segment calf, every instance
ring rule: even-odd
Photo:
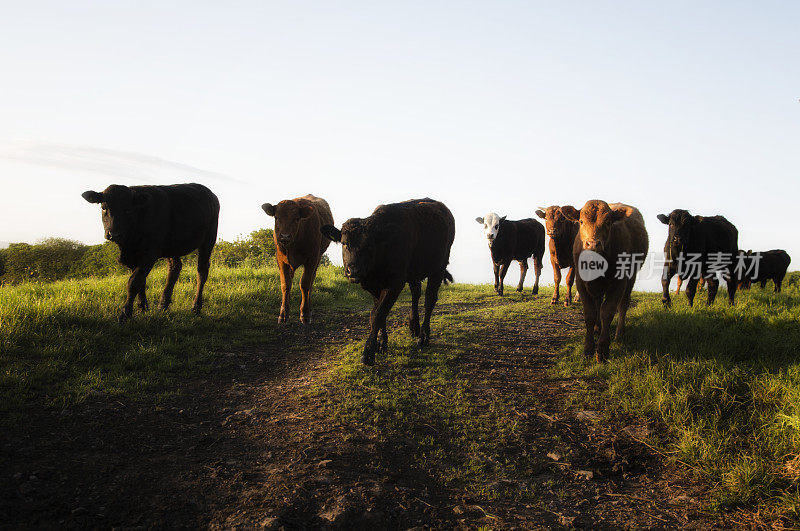
[[[764,252],[740,251],[737,267],[738,289],[749,289],[752,282],[759,282],[762,289],[765,288],[768,280],[773,280],[774,286],[774,292],[781,292],[781,285],[791,261],[790,257],[786,251],[779,249]]]
[[[268,203],[263,204],[262,208],[266,214],[275,218],[273,236],[276,247],[276,257],[281,281],[282,301],[277,323],[284,323],[287,319],[293,277],[297,268],[303,265],[303,273],[300,284],[301,296],[300,321],[305,324],[310,324],[311,317],[310,294],[319,264],[324,253],[330,244],[330,240],[322,236],[320,229],[323,225],[332,225],[334,221],[329,205],[325,200],[309,194],[303,197],[282,201],[275,205]]]
[[[134,300],[138,295],[140,310],[145,311],[149,308],[145,292],[146,279],[155,262],[162,257],[168,259],[169,269],[165,287],[160,299],[159,307],[166,310],[170,304],[174,287],[182,268],[181,257],[197,249],[197,289],[192,310],[196,315],[201,312],[203,288],[208,276],[211,254],[216,241],[219,211],[219,200],[209,189],[199,184],[178,184],[163,186],[131,186],[111,185],[102,192],[88,191],[81,195],[89,203],[100,203],[105,238],[116,243],[120,249],[119,262],[133,270],[127,284],[127,298],[118,317],[120,323],[131,317]]]
[[[351,218],[345,222],[340,230],[331,225],[322,226],[322,234],[342,245],[344,271],[350,282],[358,283],[374,297],[374,303],[370,318],[370,333],[363,351],[362,362],[367,365],[374,365],[376,349],[385,352],[388,346],[386,323],[387,315],[407,282],[412,295],[409,325],[412,337],[419,337],[418,343],[421,348],[429,344],[431,315],[437,301],[440,285],[453,279],[446,269],[455,233],[455,222],[450,210],[441,202],[427,198],[380,206],[367,218]],[[420,328],[418,304],[421,292],[421,281],[428,278],[425,296],[425,316]],[[378,331],[381,331],[381,341],[378,345]]]
[[[607,360],[610,348],[610,329],[615,313],[619,312],[615,340],[620,340],[624,333],[626,316],[635,279],[648,251],[648,236],[641,213],[634,207],[618,203],[608,204],[604,201],[593,200],[587,202],[580,211],[570,206],[561,207],[561,211],[568,219],[579,222],[579,230],[573,244],[573,263],[578,266],[577,289],[583,304],[586,331],[584,349],[584,356],[595,354],[598,362]],[[599,323],[599,338],[596,346],[594,334]],[[606,269],[602,271],[602,264],[606,264]]]
[[[575,271],[572,252],[575,238],[578,232],[579,223],[569,220],[562,214],[559,206],[551,206],[546,208],[542,207],[536,211],[537,216],[545,220],[546,232],[550,238],[549,243],[550,257],[554,275],[554,291],[550,304],[556,304],[559,299],[560,282],[562,277],[561,269],[569,268],[566,278],[567,296],[563,305],[568,306],[572,303],[572,288],[574,280]],[[571,205],[567,207],[576,210]]]
[[[688,284],[685,290],[690,307],[692,306],[699,280],[704,277],[708,290],[707,304],[712,304],[715,299],[719,284],[717,273],[722,273],[727,282],[729,303],[733,306],[736,288],[736,277],[734,273],[735,259],[738,252],[738,232],[735,226],[722,216],[705,217],[701,216],[692,216],[688,211],[676,209],[668,215],[658,214],[658,219],[670,227],[664,250],[666,258],[662,278],[662,301],[666,307],[670,307],[669,282],[676,273]]]
[[[515,221],[506,220],[506,216],[500,217],[494,213],[490,213],[483,217],[475,218],[477,222],[483,226],[488,243],[493,264],[494,278],[494,289],[499,295],[503,296],[504,280],[512,259],[520,262],[520,279],[516,289],[521,293],[528,267],[527,258],[533,255],[536,278],[532,293],[537,295],[544,251],[545,230],[541,223],[531,218]]]

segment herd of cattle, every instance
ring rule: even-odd
[[[446,268],[455,234],[455,219],[445,204],[428,198],[378,206],[369,217],[349,219],[336,229],[329,205],[324,199],[309,195],[262,206],[265,213],[275,218],[274,235],[282,294],[278,323],[287,321],[292,281],[296,269],[302,265],[300,320],[309,324],[311,317],[310,294],[320,261],[331,241],[341,243],[345,277],[373,295],[374,303],[370,317],[370,331],[361,360],[372,366],[377,351],[387,351],[386,317],[407,283],[412,296],[409,328],[421,348],[430,341],[430,321],[441,284],[454,280]],[[634,282],[648,251],[649,239],[640,210],[625,204],[590,200],[579,210],[571,206],[552,206],[535,210],[545,225],[532,218],[512,221],[493,213],[475,219],[482,226],[488,241],[494,272],[494,289],[503,295],[503,280],[512,261],[519,261],[521,272],[517,290],[522,291],[530,256],[534,260],[535,281],[532,293],[537,294],[547,233],[555,284],[551,303],[558,303],[562,270],[567,268],[565,305],[571,305],[573,284],[582,303],[586,328],[584,354],[603,362],[608,358],[612,320],[618,312],[615,340],[622,336]],[[203,288],[209,273],[210,258],[217,236],[219,201],[212,191],[199,183],[161,186],[110,186],[102,192],[88,191],[81,195],[89,203],[100,203],[105,237],[120,246],[119,262],[133,270],[127,284],[127,298],[119,315],[120,324],[131,317],[136,297],[142,310],[147,310],[146,279],[157,259],[167,258],[169,269],[159,308],[167,309],[182,266],[182,257],[197,249],[197,290],[192,310],[201,312]],[[707,284],[709,305],[715,300],[720,276],[727,282],[729,303],[733,304],[736,289],[747,289],[751,282],[773,281],[778,292],[791,260],[784,250],[755,253],[738,250],[738,230],[722,216],[694,216],[683,209],[657,218],[669,227],[662,280],[664,305],[670,306],[669,282],[673,275],[686,282],[687,301],[692,304],[700,281]],[[424,279],[428,279],[421,325],[418,306]]]

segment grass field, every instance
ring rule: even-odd
[[[580,354],[581,338],[574,332],[552,375],[590,378],[608,382],[606,392],[587,386],[573,394],[572,401],[602,411],[609,421],[621,425],[636,418],[652,427],[646,442],[714,486],[716,507],[743,507],[800,521],[800,294],[794,288],[778,295],[756,289],[740,296],[732,309],[720,300],[715,306],[690,308],[680,296],[671,310],[663,309],[657,294],[636,294],[624,345],[612,344],[611,361],[604,366],[586,362]],[[275,269],[215,268],[210,277],[203,317],[189,314],[195,279],[189,270],[181,275],[170,312],[135,313],[130,323],[120,327],[115,320],[123,297],[124,276],[0,287],[0,416],[5,426],[18,424],[28,407],[73,407],[88,398],[167,401],[184,382],[224,368],[227,352],[276,339],[279,283]],[[539,315],[562,310],[550,306],[546,292],[533,301],[511,293],[514,303],[494,308],[490,286],[455,285],[442,290],[440,305],[487,302],[486,308],[436,313],[433,326],[439,347],[423,358],[416,355],[408,334],[391,334],[391,353],[372,371],[357,363],[363,339],[333,350],[325,389],[332,395],[327,407],[340,420],[380,434],[385,439],[415,437],[415,466],[430,469],[442,483],[484,490],[488,473],[502,469],[526,473],[525,438],[502,396],[476,404],[459,361],[477,350],[488,323],[503,321],[536,328]],[[316,308],[367,309],[368,297],[358,288],[345,282],[335,268],[320,270],[313,299]],[[150,302],[156,301],[166,273],[158,268],[148,280]],[[292,319],[296,321],[300,294],[295,291]],[[519,449],[513,460],[503,448]]]

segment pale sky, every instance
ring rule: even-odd
[[[204,182],[221,200],[220,238],[229,239],[272,224],[259,205],[310,193],[327,198],[337,222],[369,214],[378,204],[428,196],[444,201],[455,214],[457,233],[449,267],[458,282],[491,281],[489,253],[475,217],[491,210],[514,219],[531,217],[537,206],[569,203],[579,207],[590,198],[637,205],[645,217],[653,252],[662,250],[667,230],[655,217],[679,207],[704,215],[723,214],[739,228],[739,247],[757,250],[784,248],[795,258],[790,270],[800,267],[797,214],[800,173],[800,4],[792,2],[455,2],[3,2],[0,35],[0,241],[31,241],[54,235],[96,244],[103,238],[98,208],[79,197],[83,191],[118,184]],[[658,278],[639,281],[639,289],[656,289]],[[518,269],[513,265],[506,282],[517,283]],[[333,245],[330,254],[340,263],[340,247]],[[548,260],[542,278],[553,282]]]

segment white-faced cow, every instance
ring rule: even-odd
[[[329,205],[324,199],[310,195],[294,199],[281,201],[276,205],[265,203],[262,208],[266,214],[275,218],[275,225],[273,234],[276,247],[276,259],[278,264],[281,283],[282,299],[278,322],[283,323],[287,320],[293,276],[298,267],[303,266],[303,274],[300,282],[301,300],[300,318],[302,323],[309,325],[311,318],[310,294],[319,264],[324,253],[330,244],[330,240],[321,234],[320,229],[323,225],[331,225],[334,221]]]
[[[565,307],[572,303],[572,289],[575,273],[572,251],[575,238],[578,232],[579,223],[568,219],[562,214],[559,206],[551,206],[546,208],[542,207],[534,212],[545,221],[546,234],[550,237],[549,244],[550,257],[554,275],[554,289],[551,304],[556,304],[559,300],[560,283],[562,276],[561,269],[568,268],[566,279],[567,295],[564,302]]]
[[[516,289],[520,292],[523,291],[524,280],[528,269],[527,259],[532,256],[534,261],[535,281],[532,292],[537,295],[544,251],[545,230],[541,223],[531,218],[515,221],[508,221],[505,216],[501,217],[491,211],[486,216],[475,218],[478,223],[482,225],[489,247],[493,266],[495,291],[502,296],[504,291],[504,280],[510,264],[514,259],[520,263],[520,279]]]
[[[425,347],[430,341],[430,318],[438,297],[438,293],[441,283],[454,280],[446,269],[455,233],[455,222],[450,210],[441,202],[426,198],[379,206],[368,218],[351,218],[345,222],[340,230],[331,225],[324,225],[321,230],[326,237],[342,244],[344,272],[350,282],[358,283],[374,297],[374,303],[370,318],[370,333],[363,351],[362,362],[368,365],[374,365],[376,351],[386,352],[388,345],[386,322],[388,314],[407,282],[412,295],[409,325],[412,337],[419,336],[418,346]],[[421,328],[419,321],[418,303],[421,293],[421,283],[426,277],[425,314]],[[380,330],[381,336],[380,345],[377,338]]]
[[[577,287],[583,306],[586,330],[584,352],[587,357],[595,353],[598,363],[607,360],[610,349],[610,329],[615,314],[619,312],[615,339],[619,341],[624,333],[626,316],[635,279],[648,250],[648,236],[641,213],[634,207],[618,203],[609,204],[599,199],[587,202],[580,211],[568,206],[560,208],[567,218],[579,222],[579,229],[573,245],[573,261],[578,266]],[[596,344],[594,334],[599,324],[599,338]]]
[[[131,186],[111,185],[102,192],[88,191],[81,195],[89,203],[100,203],[105,238],[117,244],[120,249],[119,262],[133,270],[127,284],[127,298],[118,317],[120,323],[131,317],[134,300],[138,295],[140,309],[146,312],[148,305],[145,290],[147,276],[158,258],[168,258],[169,268],[166,284],[159,303],[160,309],[167,309],[170,304],[174,287],[182,268],[181,257],[197,249],[197,289],[192,310],[199,315],[202,305],[203,289],[208,276],[211,254],[216,241],[219,211],[219,200],[207,187],[200,184],[176,184],[161,186]]]

